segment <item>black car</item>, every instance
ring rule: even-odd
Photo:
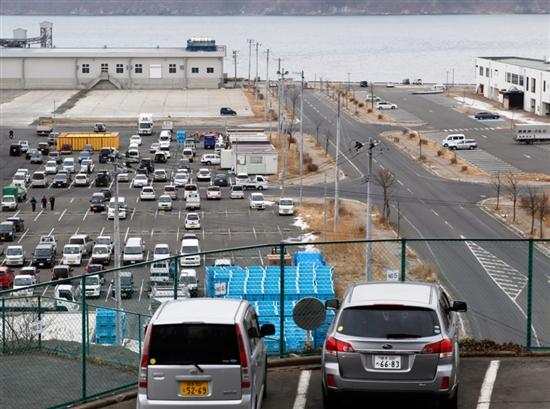
[[[37,150],[39,150],[42,154],[42,155],[46,156],[49,154],[50,146],[47,142],[40,142],[39,144],[38,142]]]
[[[500,117],[500,115],[487,111],[480,111],[475,114],[475,119],[481,119],[479,120],[486,119],[499,119]]]
[[[223,174],[216,174],[214,178],[214,185],[219,186],[228,186],[228,180],[227,175]]]
[[[105,196],[103,192],[97,192],[92,195],[92,196],[90,200],[90,209],[94,212],[102,212],[106,210],[105,201]]]
[[[113,161],[116,154],[116,149],[108,147],[104,147],[100,149],[99,154],[99,163],[106,163],[111,162]]]
[[[54,178],[52,182],[52,187],[67,187],[69,186],[71,182],[67,174],[62,173],[58,173]]]
[[[132,298],[133,292],[134,290],[133,285],[134,284],[133,277],[133,273],[131,272],[124,271],[119,273],[120,278],[121,298]],[[113,298],[116,295],[114,285],[111,292]],[[112,284],[114,284],[114,280],[113,280]]]
[[[24,220],[20,217],[11,217],[6,220],[14,223],[16,228],[16,231],[19,232],[23,231],[25,229],[24,224]]]
[[[73,269],[66,265],[56,265],[52,270],[52,281],[64,279],[69,278],[72,276]]]
[[[106,201],[110,201],[113,196],[111,189],[107,188],[103,188],[105,189],[101,189],[100,192],[103,193],[103,194],[105,198],[104,200]]]
[[[220,115],[233,115],[233,116],[237,115],[236,111],[230,108],[226,107],[222,107],[221,109],[220,107]]]
[[[14,143],[10,144],[10,156],[21,156],[22,154],[22,152],[21,147],[19,143]]]
[[[55,264],[56,254],[52,245],[53,244],[39,244],[34,251],[31,265],[37,267],[51,267]]]
[[[95,185],[96,187],[103,186],[109,186],[111,183],[111,176],[109,171],[107,170],[99,170],[97,174],[95,181]]]
[[[359,87],[368,87],[368,81],[361,81],[359,85],[361,86]]]
[[[16,237],[16,227],[14,222],[10,221],[6,221],[1,223],[0,224],[0,240],[3,241],[14,241]]]
[[[151,158],[141,158],[140,161],[139,167],[140,169],[145,168],[147,169],[149,173],[153,173],[155,169],[153,161]]]

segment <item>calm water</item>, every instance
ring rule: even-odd
[[[109,46],[132,47],[182,47],[190,37],[203,36],[216,40],[217,44],[228,46],[224,72],[234,76],[233,49],[238,51],[237,75],[247,78],[249,70],[249,49],[247,40],[252,39],[259,43],[258,74],[263,80],[266,76],[266,49],[270,50],[270,78],[274,78],[281,58],[281,67],[290,72],[304,71],[306,80],[323,79],[342,81],[350,80],[389,81],[399,82],[404,78],[420,77],[426,82],[445,82],[454,78],[454,83],[474,83],[475,56],[516,56],[541,59],[550,57],[550,15],[459,15],[455,16],[371,16],[301,17],[146,17],[0,16],[0,34],[2,38],[13,38],[13,29],[26,28],[28,37],[39,36],[39,22],[47,21],[53,22],[53,44],[58,47],[98,47]],[[256,52],[252,46],[251,78],[256,74]]]

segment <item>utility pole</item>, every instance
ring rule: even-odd
[[[300,168],[299,166],[300,172],[300,206],[302,206],[302,202],[303,172],[303,109],[304,87],[304,73],[305,72],[301,71],[301,87],[300,110]]]
[[[250,91],[250,83],[251,65],[251,48],[253,43],[254,45],[254,40],[252,39],[248,39],[247,41],[249,45],[249,61],[248,80],[248,91]]]
[[[377,141],[373,141],[372,137],[369,137],[368,146],[368,163],[367,196],[367,203],[366,222],[367,226],[366,231],[366,238],[367,242],[366,251],[366,282],[372,281],[372,245],[370,241],[372,238],[372,207],[371,196],[372,174],[372,150],[378,143]],[[357,145],[357,151],[362,148],[364,144],[359,144],[361,145]]]
[[[115,202],[114,225],[114,235],[115,269],[117,269],[115,273],[115,284],[116,316],[116,341],[117,345],[122,345],[123,340],[122,337],[122,318],[121,311],[122,307],[121,298],[121,284],[119,267],[120,269],[120,256],[121,252],[120,239],[119,196],[119,190],[118,175],[120,172],[118,160],[118,154],[113,158],[115,192],[114,196]]]
[[[234,63],[235,71],[235,83],[234,88],[238,87],[237,86],[237,52],[235,49],[233,52]]]
[[[339,191],[338,193],[339,185],[339,155],[340,133],[340,99],[342,93],[338,92],[338,98],[337,119],[336,142],[336,148],[335,155],[336,159],[335,182],[334,215],[334,232],[337,232],[338,227],[339,205]]]
[[[281,140],[281,144],[282,148],[281,150],[282,154],[282,171],[280,176],[281,182],[281,197],[284,197],[284,188],[285,166],[285,144],[284,125],[281,119],[281,98],[284,97],[284,89],[281,91],[284,85],[285,77],[290,72],[284,71],[284,67],[282,70],[277,71],[278,76],[278,124],[279,124],[278,128],[279,136]],[[280,58],[279,60],[279,67],[280,65]]]
[[[267,120],[268,105],[269,93],[269,49],[267,49],[267,54],[266,73],[266,87],[265,94],[266,96],[265,101],[264,116],[264,120]],[[271,128],[270,131],[271,133]]]
[[[258,47],[262,44],[260,44],[256,42],[256,71],[254,85],[255,83],[255,101],[257,104],[258,100],[258,58]]]

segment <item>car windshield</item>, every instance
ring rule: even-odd
[[[169,197],[160,197],[159,201],[162,202],[170,202],[171,204],[172,199]]]
[[[293,204],[292,200],[281,200],[280,203],[280,205],[285,206],[291,206]]]
[[[95,275],[97,276],[91,276],[86,278],[86,285],[98,285],[100,284],[99,280],[99,276]]]
[[[167,192],[174,192],[176,190],[175,187],[165,187],[164,191],[165,190]]]
[[[13,231],[12,230],[13,228],[11,224],[0,224],[0,231],[5,232]]]
[[[18,248],[8,248],[7,253],[5,253],[9,256],[23,255],[22,249]]]
[[[78,254],[80,251],[80,247],[76,246],[69,246],[64,248],[64,254]]]
[[[14,285],[17,286],[27,286],[32,284],[32,278],[29,276],[16,276],[15,279]],[[2,275],[1,271],[0,274],[1,275]]]
[[[108,249],[105,247],[94,247],[93,253],[96,254],[108,254]]]
[[[33,174],[33,179],[44,179],[44,175],[42,174]]]
[[[120,277],[121,285],[124,285],[128,286],[132,284],[132,280],[131,276],[122,276]]]
[[[196,214],[188,214],[187,217],[188,220],[198,220],[199,218],[200,217]]]
[[[51,253],[51,251],[47,249],[36,249],[34,255],[37,256],[49,256]]]
[[[54,180],[66,180],[67,176],[64,174],[59,174],[55,176]]]
[[[155,254],[168,254],[170,253],[169,248],[165,247],[157,247],[155,250]]]
[[[80,154],[80,156],[89,156],[89,152],[87,151],[81,151]]]
[[[185,190],[192,191],[193,191],[197,190],[197,186],[193,185],[187,185],[186,187],[185,185]]]
[[[141,248],[139,247],[126,247],[124,253],[125,254],[141,254],[142,252]]]
[[[386,339],[391,338],[408,337],[426,337],[435,336],[441,334],[441,328],[435,311],[428,309],[414,307],[381,305],[383,306],[369,306],[348,308],[341,312],[337,327],[339,333],[357,337],[382,338]]]
[[[198,253],[199,251],[197,246],[195,245],[183,245],[181,249],[181,254],[185,254]]]
[[[96,240],[96,244],[110,245],[111,243],[109,238],[97,238]]]
[[[16,180],[23,180],[25,179],[25,175],[23,174],[15,174],[13,179]],[[52,165],[51,163],[50,166],[52,166]],[[53,165],[54,167],[55,165],[55,164]]]
[[[15,200],[13,196],[4,196],[3,198],[3,202],[7,203],[11,202],[15,202]]]
[[[196,277],[192,276],[187,276],[183,275],[181,276],[180,277],[180,283],[183,284],[197,284],[197,280]]]

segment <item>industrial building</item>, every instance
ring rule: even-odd
[[[504,109],[520,109],[543,116],[550,116],[550,59],[544,60],[531,59],[516,57],[477,57],[476,62],[476,92],[482,94],[489,99],[500,101]]]
[[[102,89],[211,89],[222,88],[224,83],[223,63],[227,47],[216,45],[214,39],[195,37],[188,40],[186,47],[124,48],[105,47],[101,48],[57,48],[52,43],[52,23],[44,22],[40,24],[40,37],[27,38],[27,29],[14,29],[14,39],[0,39],[1,50],[0,55],[0,89],[17,89],[26,90],[49,89],[75,89],[79,90]]]

